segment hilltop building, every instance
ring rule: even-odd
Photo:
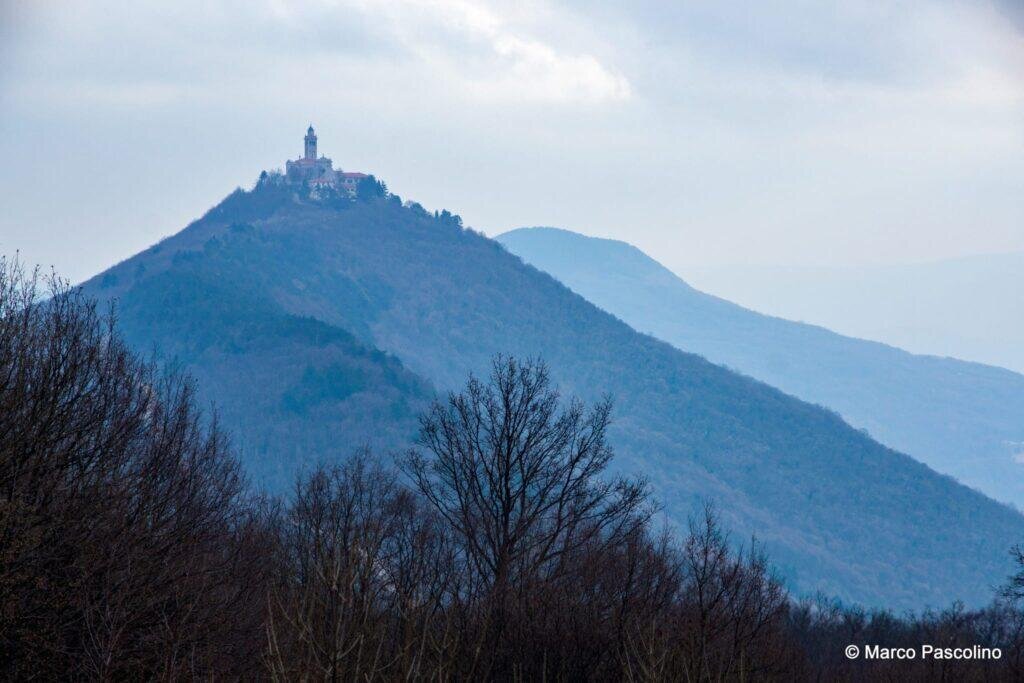
[[[333,187],[347,192],[351,195],[355,194],[357,186],[360,180],[368,176],[358,172],[348,172],[333,169],[332,160],[324,156],[317,157],[317,137],[313,128],[310,124],[304,139],[304,154],[302,158],[287,161],[285,177],[289,183],[300,184],[304,182],[314,188],[321,187]]]

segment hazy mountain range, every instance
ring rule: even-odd
[[[868,432],[872,437],[996,498],[1024,508],[1024,376],[999,368],[945,358],[915,355],[882,344],[842,336],[822,328],[762,315],[697,290],[630,244],[548,228],[514,230],[496,238],[510,250],[637,329],[766,382],[807,401],[836,410],[849,423]],[[807,298],[829,296],[808,284]]]
[[[615,424],[611,435],[618,469],[648,476],[669,517],[681,523],[700,501],[713,499],[738,540],[756,533],[791,586],[800,593],[818,591],[871,605],[902,607],[947,604],[955,597],[979,604],[1011,569],[1008,547],[1024,538],[1024,516],[875,441],[828,411],[639,332],[447,214],[434,215],[391,196],[348,201],[313,201],[278,183],[262,183],[252,192],[237,191],[183,231],[88,281],[87,292],[118,300],[122,329],[135,346],[178,361],[197,376],[203,395],[216,403],[242,450],[245,464],[257,482],[281,490],[295,471],[319,459],[337,458],[367,443],[380,451],[407,446],[415,431],[415,416],[432,394],[462,384],[470,372],[484,372],[495,352],[544,357],[564,392],[592,400],[609,392],[615,397]]]
[[[730,266],[688,268],[683,275],[693,286],[762,312],[821,325],[844,334],[881,341],[915,352],[955,357],[1004,367],[1024,373],[1024,252],[975,256],[918,264],[849,268],[824,267]]]

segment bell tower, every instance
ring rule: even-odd
[[[304,139],[305,143],[304,159],[315,160],[317,157],[317,137],[311,124]]]

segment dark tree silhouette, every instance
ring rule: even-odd
[[[380,181],[372,174],[358,180],[356,187],[356,198],[361,201],[365,201],[381,197],[386,197],[388,193],[386,184],[382,181]]]
[[[520,363],[514,359],[497,357],[488,384],[471,377],[463,393],[450,395],[446,404],[436,403],[423,418],[419,441],[426,451],[414,450],[406,458],[405,467],[421,493],[455,530],[473,569],[482,577],[486,590],[499,594],[541,572],[550,578],[566,568],[560,559],[594,541],[607,546],[619,543],[648,519],[646,483],[618,478],[601,478],[613,454],[605,439],[612,404],[607,400],[588,411],[575,399],[562,411],[557,390],[551,388],[548,369],[541,361]]]
[[[0,263],[0,675],[4,678],[183,678],[251,672],[261,614],[249,598],[261,585],[259,551],[265,544],[258,508],[243,501],[243,482],[221,432],[195,409],[192,385],[180,376],[162,375],[128,351],[113,331],[113,317],[99,315],[93,305],[56,278],[42,292],[38,277],[7,261]]]
[[[8,261],[0,263],[0,678],[7,680],[215,679],[360,680],[1017,681],[1024,677],[1024,571],[1013,576],[990,607],[899,616],[819,600],[795,602],[773,575],[761,550],[732,544],[709,506],[681,539],[670,529],[654,534],[646,484],[609,475],[609,399],[588,410],[577,400],[561,401],[543,363],[497,357],[486,383],[471,377],[463,391],[434,404],[422,419],[418,445],[401,460],[402,473],[361,452],[340,465],[319,467],[297,481],[290,498],[268,501],[251,496],[216,420],[197,409],[192,382],[137,358],[117,336],[113,318],[54,277],[45,285]],[[848,660],[845,645],[918,648],[923,645],[999,648],[1000,659]],[[1013,555],[1024,568],[1024,550]]]
[[[538,583],[555,581],[574,568],[572,561],[586,546],[596,553],[622,543],[649,518],[645,482],[603,476],[613,454],[605,439],[612,406],[607,399],[589,411],[575,398],[563,408],[542,361],[523,362],[499,356],[494,359],[487,384],[471,376],[462,393],[450,395],[446,403],[436,402],[422,419],[419,443],[423,450],[411,450],[403,464],[421,494],[450,526],[473,578],[471,584],[485,596],[490,607],[486,616],[493,639],[500,642],[515,602],[521,602]]]
[[[398,679],[429,668],[447,644],[426,638],[441,608],[448,581],[453,574],[447,543],[436,520],[397,479],[396,474],[361,453],[340,467],[318,469],[297,481],[290,508],[279,525],[278,572],[269,597],[267,664],[274,677],[286,680],[363,680],[383,677]]]

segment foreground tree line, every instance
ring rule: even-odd
[[[112,316],[55,279],[43,291],[37,278],[8,263],[0,264],[0,678],[58,679],[603,680],[1019,680],[1024,674],[1020,576],[988,608],[904,616],[846,608],[826,600],[796,601],[787,592],[756,545],[736,546],[707,507],[682,534],[659,525],[646,482],[612,475],[606,434],[611,414],[610,400],[589,408],[559,396],[543,363],[496,357],[489,379],[470,378],[463,391],[438,402],[422,417],[417,446],[391,463],[362,451],[343,464],[319,467],[299,477],[290,495],[275,499],[250,492],[217,420],[199,411],[191,381],[140,359],[119,340]],[[1000,647],[998,661],[850,661],[843,654],[847,644],[918,648],[921,644]]]

